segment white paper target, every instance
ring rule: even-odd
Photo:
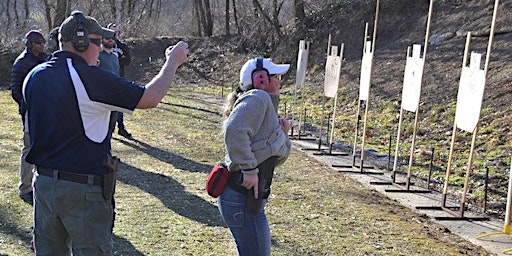
[[[371,41],[367,41],[366,49],[363,55],[361,67],[360,84],[359,100],[368,100],[369,94],[372,65],[373,54],[371,51]]]
[[[339,85],[340,78],[341,64],[341,58],[338,56],[328,56],[327,59],[326,64],[326,68],[324,82],[324,93],[326,97],[334,98],[336,96]]]
[[[458,128],[471,133],[474,132],[479,120],[483,95],[485,84],[485,72],[478,67],[480,62],[475,59],[469,67],[463,67],[462,69],[458,92],[456,112],[455,120]],[[478,58],[479,61],[481,57],[481,54],[472,53],[471,59]]]
[[[421,92],[422,75],[423,75],[424,62],[422,58],[420,58],[420,52],[417,50],[422,48],[420,45],[414,45],[413,56],[406,59],[406,65],[404,74],[404,78],[402,96],[402,109],[412,112],[416,112],[417,108],[418,108]]]
[[[309,49],[307,49],[306,42],[302,39],[299,43],[299,50],[297,62],[297,66],[296,83],[297,86],[303,86],[306,74],[306,71],[308,59],[308,55]]]

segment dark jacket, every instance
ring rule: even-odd
[[[116,40],[116,45],[112,50],[118,57],[119,61],[120,71],[119,75],[122,77],[125,77],[125,66],[129,65],[131,63],[131,59],[130,50],[128,46],[117,39]]]
[[[44,53],[39,55],[35,55],[31,50],[25,49],[16,59],[13,64],[12,68],[11,79],[11,87],[12,98],[15,100],[19,107],[19,112],[23,117],[27,109],[23,99],[22,90],[23,82],[27,74],[37,65],[46,61],[49,57]]]

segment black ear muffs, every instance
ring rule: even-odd
[[[71,40],[73,46],[77,51],[81,52],[86,51],[89,45],[90,39],[89,41],[88,32],[86,28],[85,29],[86,19],[83,13],[81,12],[77,12],[73,13],[73,18],[75,22],[76,26],[76,28],[73,33],[73,36]]]
[[[259,89],[267,88],[270,83],[270,78],[268,70],[263,67],[263,58],[259,57],[256,60],[256,68],[252,73],[252,83],[254,88]]]

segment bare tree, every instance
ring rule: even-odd
[[[110,12],[111,16],[110,16],[112,20],[116,20],[117,18],[117,6],[116,2],[118,1],[114,0],[109,0],[110,8]]]
[[[235,23],[235,27],[237,28],[238,34],[241,34],[241,28],[239,24],[238,19],[236,4],[236,0],[232,0],[233,6],[233,16]]]
[[[230,35],[230,0],[226,0],[225,3],[225,33],[226,35]]]
[[[51,12],[51,7],[48,1],[49,0],[43,0],[44,12],[47,25],[48,30],[51,30],[54,26],[53,21],[52,23]]]
[[[284,2],[295,3],[290,7],[294,8],[297,20],[304,20],[304,8],[308,8],[313,0],[192,0],[175,0],[171,1],[155,0],[92,0],[88,1],[72,0],[0,0],[0,32],[4,37],[0,38],[1,42],[11,41],[15,36],[32,25],[47,28],[46,32],[59,25],[74,9],[79,10],[98,19],[101,24],[112,22],[123,24],[125,36],[153,36],[175,34],[205,36],[213,36],[215,32],[228,35],[237,34],[245,38],[249,41],[256,41],[262,45],[256,47],[268,47],[272,45],[271,41],[276,41],[282,37],[281,26],[284,12],[280,11]],[[153,24],[170,24],[167,26],[153,26]],[[314,6],[325,4],[321,0]],[[220,28],[215,31],[214,27]]]
[[[13,5],[14,3],[13,10],[14,16],[16,27],[17,28],[21,27],[20,26],[20,21],[17,9],[18,9],[17,5],[18,1],[16,0],[14,0]]]
[[[133,13],[134,15],[135,9],[135,5],[136,7],[137,0],[128,0],[128,11],[127,13],[128,17],[132,17]]]
[[[205,19],[206,23],[204,25],[205,31],[205,35],[208,36],[212,36],[213,34],[213,19],[210,6],[210,1],[208,0],[203,0],[204,7],[205,11]]]
[[[306,17],[304,7],[304,0],[294,0],[295,19],[296,19],[297,28],[300,30],[304,28],[306,20]]]
[[[72,0],[57,0],[57,4],[56,6],[55,13],[53,21],[53,27],[60,25],[71,12],[71,5],[70,1]]]
[[[194,15],[196,18],[196,32],[198,36],[200,36],[202,35],[201,28],[202,26],[200,25],[204,22],[202,20],[204,16],[202,13],[204,13],[203,6],[201,3],[201,0],[194,0]]]
[[[194,12],[196,16],[197,21],[199,24],[198,34],[201,35],[208,36],[212,36],[213,34],[213,20],[210,5],[209,0],[194,0]]]
[[[12,18],[11,20],[10,5],[10,0],[6,0],[6,11],[5,9],[6,14],[5,35],[6,39],[8,37],[10,26],[11,28],[12,22],[11,24]]]
[[[24,0],[23,6],[24,12],[24,18],[22,24],[22,28],[24,31],[28,27],[28,23],[30,15],[29,5],[28,0]]]
[[[262,6],[258,0],[253,0],[253,3],[255,11],[255,15],[258,17],[261,15],[273,28],[275,32],[278,37],[282,38],[282,34],[279,21],[279,14],[281,9],[284,2],[285,1],[281,1],[281,3],[278,3],[278,0],[273,0],[273,5],[272,16],[269,16],[267,12],[264,10]]]

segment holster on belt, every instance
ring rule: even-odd
[[[104,199],[110,201],[112,198],[115,192],[118,164],[120,163],[120,159],[114,156],[107,156],[104,165],[107,169],[108,173],[103,176],[103,184],[102,188],[103,194]]]
[[[274,173],[274,170],[276,165],[277,157],[271,157],[266,160],[258,165],[259,172],[258,175],[259,180],[258,185],[258,198],[254,198],[254,188],[248,190],[247,195],[247,208],[249,212],[257,213],[261,211],[262,203],[262,199],[267,199],[270,193],[270,188]]]
[[[258,187],[258,198],[254,198],[254,188],[251,188],[247,193],[247,210],[254,213],[257,213],[261,211],[262,203],[264,198],[268,198],[268,196],[270,192],[270,188],[265,188],[265,184],[267,183],[267,180],[263,178],[259,178]]]

